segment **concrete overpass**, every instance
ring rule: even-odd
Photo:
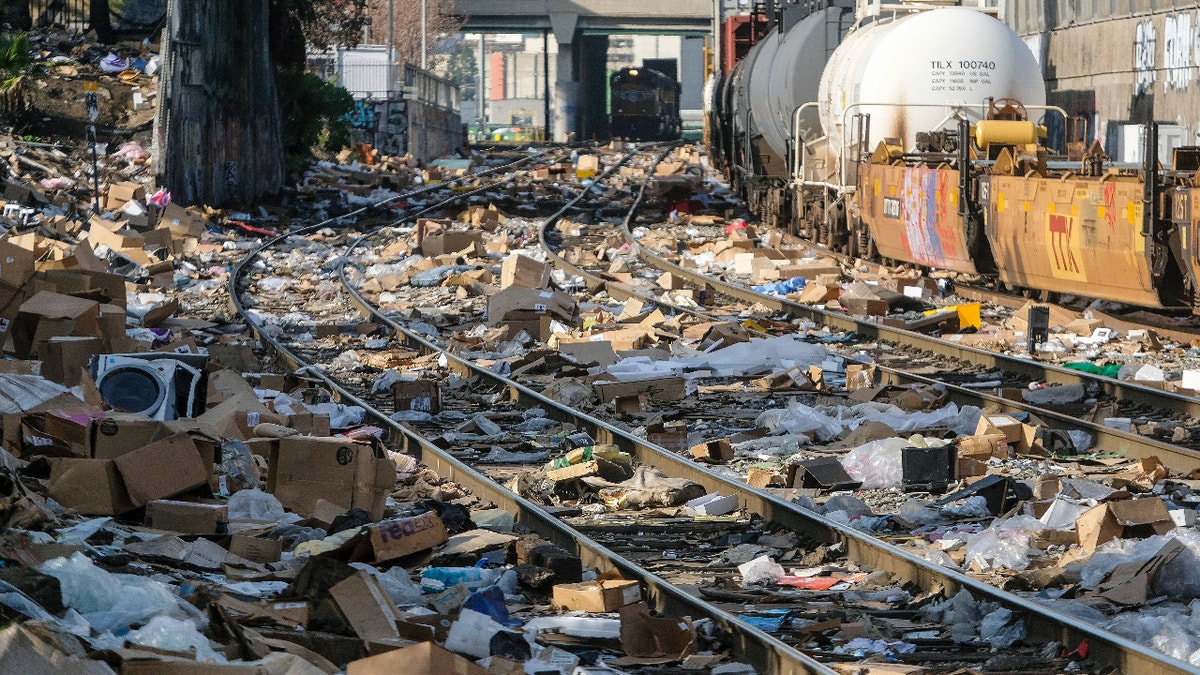
[[[603,117],[608,35],[630,33],[660,35],[703,36],[713,32],[714,0],[453,0],[452,13],[464,20],[463,32],[477,33],[552,33],[559,45],[556,61],[557,76],[553,88],[552,129],[555,140],[564,141],[571,132],[588,139],[598,127],[597,112]]]

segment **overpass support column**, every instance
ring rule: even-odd
[[[587,35],[578,37],[579,49],[579,74],[580,87],[577,99],[579,139],[584,140],[605,140],[608,135],[607,106],[607,55],[609,40],[607,35]]]
[[[556,76],[553,95],[553,140],[559,142],[578,140],[579,122],[579,61],[576,52],[583,43],[576,31],[579,14],[567,12],[551,12],[549,18],[559,48],[556,57]]]

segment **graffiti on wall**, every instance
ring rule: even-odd
[[[1194,49],[1197,44],[1192,14],[1188,13],[1165,17],[1163,33],[1163,65],[1165,72],[1164,91],[1187,89],[1193,77],[1193,69]]]
[[[1155,66],[1156,60],[1156,30],[1152,20],[1148,19],[1137,24],[1135,31],[1134,54],[1134,69],[1136,76],[1136,93],[1140,95],[1150,91],[1156,78]]]
[[[354,108],[343,117],[352,127],[358,129],[367,129],[374,130],[377,126],[375,103],[370,99],[357,99],[354,103]]]

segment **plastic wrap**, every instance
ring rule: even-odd
[[[260,475],[252,453],[245,443],[236,439],[229,439],[221,443],[221,473],[224,478],[229,489],[237,491],[248,489],[255,489],[259,486]]]
[[[759,584],[773,584],[785,575],[784,568],[768,556],[762,556],[738,566],[738,569],[742,576],[742,587],[748,587]]]
[[[196,661],[214,661],[220,663],[227,661],[224,656],[214,651],[208,640],[191,621],[180,620],[166,616],[156,616],[140,628],[129,632],[125,637],[128,642],[140,645],[173,652],[187,652],[194,649]]]
[[[849,475],[855,480],[863,483],[862,488],[869,489],[892,487],[900,485],[902,481],[902,448],[908,445],[907,439],[889,438],[871,442],[853,449],[842,459],[841,463]]]
[[[108,572],[96,566],[82,553],[76,552],[69,558],[55,558],[40,565],[37,570],[59,580],[64,606],[76,610],[97,632],[118,631],[159,615],[183,618],[194,614],[165,584],[143,577]]]
[[[240,490],[229,497],[227,505],[229,520],[249,520],[279,522],[286,520],[286,513],[282,505],[275,496],[258,489]]]
[[[968,566],[974,562],[984,569],[995,569],[1004,568],[1014,570],[1022,570],[1028,567],[1031,550],[1028,533],[1022,530],[990,527],[977,534],[967,536],[967,553],[964,565]]]
[[[843,426],[839,421],[813,408],[793,400],[789,404],[787,408],[766,410],[755,419],[755,427],[767,429],[772,435],[799,434],[816,438],[823,443],[835,439],[843,432]]]
[[[1001,608],[989,613],[982,618],[980,626],[980,637],[993,648],[1004,649],[1009,647],[1026,637],[1028,632],[1024,621],[1016,618],[1012,610]]]
[[[415,605],[424,605],[427,599],[423,592],[411,579],[407,570],[400,566],[392,567],[385,571],[381,571],[372,565],[365,563],[350,563],[350,566],[360,570],[366,571],[374,576],[391,600],[399,607]]]

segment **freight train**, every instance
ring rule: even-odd
[[[827,3],[802,19],[778,23],[725,78],[712,104],[713,154],[727,169],[730,181],[761,219],[842,252],[988,277],[1009,288],[1105,299],[1146,307],[1191,307],[1200,314],[1200,210],[1191,206],[1200,196],[1200,149],[1176,148],[1168,169],[1159,165],[1156,126],[1147,123],[1142,164],[1123,167],[1110,161],[1083,120],[1047,104],[1039,65],[1025,42],[1001,22],[987,0],[962,0],[960,6],[934,7],[892,0],[857,0],[851,17],[847,1]]]
[[[680,100],[681,86],[678,81],[654,69],[643,67],[630,67],[621,69],[612,75],[610,85],[610,129],[612,137],[638,141],[673,140],[680,138],[682,123],[680,112]]]

